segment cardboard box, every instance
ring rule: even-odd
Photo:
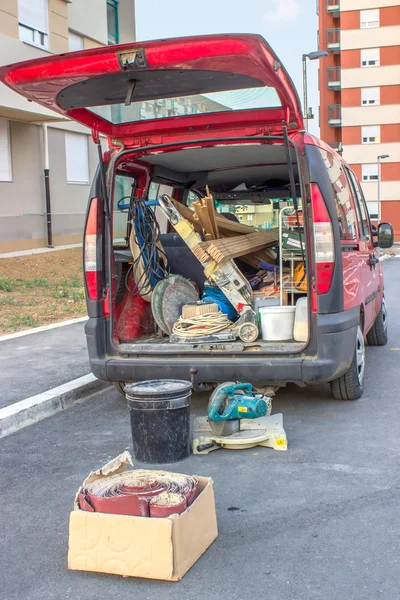
[[[218,536],[212,479],[197,476],[201,492],[192,504],[184,513],[166,518],[147,518],[82,511],[79,507],[77,494],[70,518],[68,564],[69,569],[97,572],[127,576],[173,581],[180,580]],[[128,464],[133,465],[129,453],[125,452],[98,471],[90,474],[83,484],[105,476],[124,471]]]

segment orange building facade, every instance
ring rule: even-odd
[[[394,226],[396,241],[400,240],[400,0],[318,0],[319,32],[319,48],[329,52],[329,56],[320,61],[319,83],[320,95],[320,118],[321,138],[343,154],[344,159],[349,163],[361,182],[372,220],[389,221]]]

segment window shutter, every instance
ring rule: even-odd
[[[372,164],[363,164],[362,167],[362,180],[365,181],[376,181],[378,178],[378,164],[374,163],[370,163]]]
[[[364,66],[375,66],[379,65],[380,53],[380,49],[378,48],[374,48],[370,49],[362,49],[361,52],[361,65]]]
[[[362,105],[375,105],[380,104],[380,88],[378,87],[368,87],[366,88],[362,88],[361,91],[361,101]]]
[[[70,31],[69,34],[69,51],[76,51],[83,50],[84,48],[84,40],[83,36],[80,35]]]
[[[88,145],[88,138],[86,134],[72,133],[66,133],[65,136],[66,160],[66,167],[67,183],[74,183],[89,184]]]
[[[48,33],[48,0],[18,0],[18,17],[19,23],[44,33]]]
[[[9,124],[8,120],[4,119],[0,119],[0,181],[12,181],[11,154],[10,149],[9,128]]]
[[[360,28],[370,28],[379,27],[380,21],[380,12],[379,7],[378,9],[360,10]]]

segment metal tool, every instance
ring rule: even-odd
[[[226,260],[219,264],[212,260],[206,263],[202,263],[206,277],[218,286],[238,312],[239,318],[232,328],[236,336],[244,342],[252,343],[259,337],[259,331],[257,321],[257,316],[251,305],[252,299],[252,290],[248,281],[237,267],[233,260]],[[161,209],[187,246],[192,250],[203,240],[195,230],[192,224],[179,213],[169,196],[163,195],[158,201]]]
[[[255,391],[250,383],[241,383],[227,382],[218,386],[211,396],[208,405],[208,420],[212,431],[216,434],[222,436],[228,436],[240,430],[240,421],[243,419],[255,419],[266,416],[271,403],[271,399],[262,393]]]

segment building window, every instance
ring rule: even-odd
[[[360,10],[360,25],[361,29],[368,28],[374,28],[379,27],[380,23],[380,16],[379,9],[373,9],[369,10]]]
[[[18,0],[18,8],[19,36],[20,40],[43,48],[48,48],[48,0]]]
[[[86,134],[72,133],[66,133],[65,136],[66,162],[66,174],[68,183],[77,184],[89,184],[88,138]]]
[[[12,181],[12,168],[11,157],[10,140],[9,125],[9,121],[5,119],[0,119],[0,181]]]
[[[369,88],[361,88],[361,106],[380,105],[380,87],[371,87]]]
[[[380,143],[380,126],[366,126],[362,127],[362,144],[367,144]]]
[[[71,31],[69,31],[69,37],[68,35],[69,43],[69,51],[79,51],[84,49],[84,38],[83,36]]]
[[[108,39],[108,44],[110,45],[119,43],[118,13],[118,0],[107,0],[107,17]]]
[[[378,179],[378,164],[363,164],[362,167],[362,181],[364,182],[373,181],[377,181]]]
[[[367,206],[370,217],[373,220],[377,220],[378,218],[378,202],[367,202]]]
[[[374,48],[372,49],[361,49],[361,67],[370,67],[379,66],[380,62],[380,48]]]

